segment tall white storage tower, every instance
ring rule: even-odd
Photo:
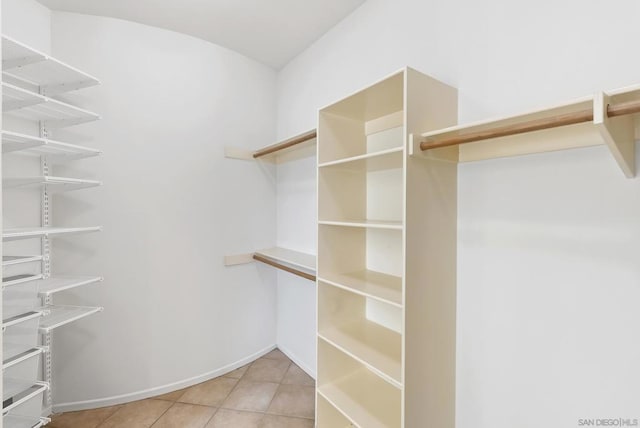
[[[453,428],[455,423],[456,227],[457,163],[437,156],[420,158],[409,157],[411,134],[454,124],[457,118],[457,90],[408,68],[319,111],[318,142],[318,335],[317,426],[321,428],[352,426],[367,428],[429,427]]]

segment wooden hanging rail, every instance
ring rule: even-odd
[[[285,271],[312,281],[316,282],[316,276],[290,267],[265,257],[258,254],[254,254],[253,259]]]
[[[490,139],[514,135],[575,124],[593,121],[594,117],[592,108],[579,111],[547,118],[537,119],[512,125],[503,126],[440,140],[427,139],[419,144],[422,151],[480,141]],[[640,113],[640,100],[626,102],[607,106],[607,117],[613,117]]]
[[[310,131],[291,138],[282,142],[266,147],[257,151],[253,153],[253,158],[258,158],[275,152],[280,151],[313,139],[317,137],[316,128]]]

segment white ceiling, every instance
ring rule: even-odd
[[[278,70],[366,0],[37,0],[50,9],[119,18],[168,29],[201,38],[236,51]]]

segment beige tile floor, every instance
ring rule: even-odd
[[[54,415],[48,428],[253,428],[314,428],[314,380],[292,362],[280,351],[276,349],[263,357],[224,376],[181,390],[148,399],[105,408]]]

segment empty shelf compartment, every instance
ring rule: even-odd
[[[319,358],[318,373],[318,393],[343,414],[348,415],[355,426],[362,428],[399,428],[401,421],[401,390],[386,382],[362,365],[337,349],[325,342],[319,340],[318,345]]]
[[[345,227],[320,224],[318,232],[318,276],[322,278],[334,275],[347,275],[357,272],[373,271],[398,278],[402,277],[404,271],[403,258],[403,234],[401,230],[370,228]],[[396,305],[398,301],[398,293],[393,293]]]
[[[59,236],[59,235],[63,235],[84,233],[97,232],[101,230],[101,226],[93,226],[89,227],[45,227],[21,228],[3,229],[3,241],[10,241],[24,239]]]
[[[318,394],[317,399],[318,413],[317,428],[334,428],[338,427],[343,428],[354,427],[350,420],[337,409],[322,396]]]
[[[354,171],[375,171],[398,168],[402,168],[403,164],[403,147],[399,146],[372,152],[360,155],[323,163],[318,165],[319,168],[337,168],[348,169]],[[403,128],[397,128],[401,130]]]
[[[2,44],[3,74],[40,88],[47,95],[57,94],[100,84],[98,79],[90,75],[4,35],[2,35]]]
[[[46,297],[54,293],[92,284],[103,281],[103,278],[98,276],[55,276],[57,277],[52,277],[38,281],[38,293],[40,297]]]
[[[402,311],[399,307],[377,303],[373,303],[367,298],[319,281],[318,286],[318,333],[319,337],[355,359],[391,384],[398,388],[402,387],[402,338],[399,331],[402,327]]]
[[[71,191],[103,185],[100,181],[80,179],[46,176],[38,176],[34,177],[10,177],[3,179],[3,188],[13,188],[33,186],[46,186],[51,191],[58,192]]]
[[[353,227],[403,229],[403,196],[404,192],[403,181],[403,151],[394,150],[385,154],[348,162],[333,163],[325,167],[321,167],[318,172],[319,223]]]
[[[3,111],[8,114],[23,119],[43,122],[44,126],[50,128],[61,128],[101,119],[99,115],[90,111],[38,94],[4,82],[2,84]]]
[[[17,379],[7,378],[3,378],[3,413],[7,413],[16,407],[37,396],[45,392],[49,387],[47,383],[43,382],[34,382]]]
[[[67,143],[60,142],[38,137],[7,131],[2,131],[2,152],[7,153],[19,151],[30,154],[46,156],[49,161],[59,162],[96,156],[103,153],[99,150]]]
[[[402,278],[395,276],[369,270],[363,270],[361,271],[342,273],[344,274],[328,271],[319,279],[334,286],[346,289],[355,293],[401,307],[402,305]]]
[[[403,94],[404,78],[404,73],[400,72],[343,100],[321,109],[319,113],[319,127],[322,143],[319,147],[318,160],[320,164],[358,156],[382,150],[404,146],[404,132],[402,128],[404,124],[404,98]]]
[[[9,343],[3,343],[3,370],[4,370],[29,359],[38,356],[43,352],[43,348],[35,346],[13,344]]]
[[[43,308],[45,315],[41,320],[39,329],[41,333],[48,333],[57,328],[79,320],[96,313],[103,311],[103,307],[91,307],[69,306],[63,306],[51,305]]]

